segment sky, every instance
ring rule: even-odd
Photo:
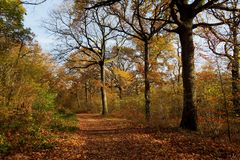
[[[24,22],[25,27],[30,28],[31,28],[32,32],[36,35],[35,40],[37,40],[41,46],[44,52],[51,52],[51,51],[53,48],[54,44],[54,40],[51,36],[43,26],[43,21],[48,19],[49,15],[50,12],[58,7],[63,1],[64,0],[48,0],[42,4],[36,6],[30,5],[25,5],[25,7],[27,11],[27,15],[25,15]]]

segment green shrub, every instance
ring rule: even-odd
[[[60,112],[62,113],[57,113],[53,114],[53,116],[51,120],[50,127],[50,129],[54,131],[69,132],[74,132],[78,130],[77,124],[78,122],[75,114],[74,113],[70,113],[64,112],[66,113]]]
[[[0,154],[6,154],[10,151],[11,147],[12,147],[10,143],[7,139],[3,134],[0,134]]]

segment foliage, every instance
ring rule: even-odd
[[[50,129],[53,131],[70,132],[74,132],[78,130],[77,123],[78,122],[76,118],[76,115],[73,113],[68,113],[64,111],[59,111],[61,112],[58,112],[54,114],[53,115],[52,119],[50,123]]]
[[[7,153],[8,153],[11,148],[11,145],[8,141],[6,137],[2,134],[0,134],[0,153],[6,154]]]
[[[234,114],[234,108],[238,107],[239,65],[238,28],[237,16],[239,11],[237,1],[231,0],[226,7],[221,1],[153,1],[120,1],[116,3],[105,1],[112,6],[104,6],[105,2],[99,2],[103,7],[99,8],[91,7],[87,9],[94,1],[69,1],[51,14],[51,20],[46,22],[46,28],[56,36],[58,58],[67,60],[57,66],[50,55],[43,52],[38,44],[32,40],[31,31],[23,27],[23,17],[26,12],[22,4],[26,1],[12,0],[0,0],[0,116],[0,154],[5,155],[17,152],[42,153],[36,156],[41,157],[43,153],[39,150],[51,149],[55,147],[69,154],[69,150],[76,152],[88,150],[80,155],[72,155],[66,159],[72,159],[90,158],[95,158],[96,147],[106,153],[113,148],[124,153],[123,147],[130,147],[129,151],[136,146],[148,150],[149,159],[155,159],[163,154],[168,153],[164,158],[171,159],[171,156],[180,159],[200,158],[199,155],[208,158],[232,158],[235,150],[219,144],[211,145],[207,150],[198,148],[201,146],[208,147],[206,143],[198,139],[196,135],[206,135],[213,138],[224,138],[227,130],[232,133],[235,142],[239,142],[240,123],[238,114]],[[221,23],[230,22],[225,26],[230,34],[224,35],[219,24],[210,24],[203,18],[205,14],[217,18]],[[204,31],[200,36],[205,39],[203,47],[193,41],[193,36],[200,31]],[[177,129],[177,133],[171,129],[177,127],[182,118],[181,128],[200,131],[192,134]],[[210,51],[217,55],[226,56],[227,60],[221,57],[220,65],[211,59]],[[221,155],[221,150],[213,151],[215,145],[228,149],[226,155]],[[88,113],[107,113],[109,108],[110,115],[104,118]],[[176,155],[177,152],[190,151],[190,155]],[[173,35],[165,31],[176,32],[180,37],[180,41]],[[208,29],[191,31],[201,26]],[[195,69],[194,60],[200,64]],[[201,55],[205,50],[210,56]],[[195,47],[199,54],[195,58]],[[228,6],[235,5],[229,10]],[[129,159],[140,158],[136,156]],[[228,69],[231,68],[232,76]],[[167,133],[160,130],[166,129]],[[64,142],[64,137],[69,142]],[[117,144],[118,139],[121,149]],[[158,147],[153,149],[153,144]],[[126,146],[125,140],[129,142]],[[82,145],[87,148],[82,149]],[[182,113],[182,104],[184,108]]]
[[[18,0],[1,0],[0,5],[0,12],[1,16],[0,20],[1,32],[10,33],[15,29],[18,29],[23,28],[23,23],[22,25],[23,17],[24,13],[25,15],[25,8],[21,5],[20,5]]]

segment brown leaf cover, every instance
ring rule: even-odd
[[[56,145],[53,149],[39,152],[30,152],[26,151],[2,158],[8,160],[30,160],[34,159],[68,160],[79,160],[83,159],[90,160],[96,159],[97,160],[119,160],[123,159],[130,160],[152,160],[154,159],[159,160],[164,159],[168,160],[175,159],[188,159],[186,160],[195,159],[207,159],[211,160],[216,159],[239,159],[240,155],[240,149],[238,145],[233,143],[233,144],[216,141],[206,137],[202,137],[196,133],[191,133],[177,129],[157,129],[149,128],[138,125],[133,122],[124,119],[104,117],[94,114],[78,114],[79,124],[79,130],[75,133],[59,133]]]

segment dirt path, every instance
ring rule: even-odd
[[[103,118],[98,115],[90,114],[83,114],[78,115],[79,123],[79,131],[76,133],[66,133],[61,135],[55,148],[51,151],[28,153],[28,156],[20,155],[16,155],[10,159],[18,159],[19,156],[23,159],[66,160],[68,159],[76,160],[74,159],[91,160],[118,160],[122,159],[131,160],[157,160],[166,159],[166,160],[177,159],[239,159],[240,155],[240,150],[238,146],[213,142],[213,140],[202,138],[198,135],[181,131],[167,130],[162,130],[158,131],[141,127],[128,120],[113,118]]]
[[[150,130],[143,129],[139,126],[127,120],[114,118],[108,119],[107,118],[103,119],[98,116],[94,115],[88,116],[90,115],[83,115],[79,117],[81,131],[81,135],[85,135],[86,145],[83,147],[85,151],[84,156],[87,159],[158,159],[156,158],[164,156],[164,152],[162,152],[159,149],[162,144],[157,142],[153,142],[156,140],[151,136],[149,134]],[[157,153],[153,155],[151,153]]]

